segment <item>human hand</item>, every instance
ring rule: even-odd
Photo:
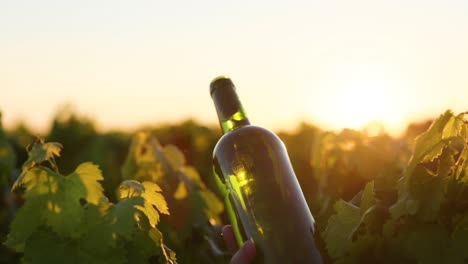
[[[230,263],[233,264],[248,264],[253,263],[255,256],[256,251],[253,243],[248,240],[243,245],[240,249],[237,245],[234,235],[233,230],[231,225],[227,225],[222,228],[222,235],[227,247],[229,251],[233,256]]]

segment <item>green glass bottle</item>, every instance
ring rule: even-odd
[[[221,76],[212,81],[210,87],[211,96],[214,102],[223,133],[214,150],[213,157],[213,167],[215,179],[224,198],[227,213],[232,225],[237,242],[240,247],[247,238],[252,241],[256,248],[256,263],[323,263],[314,241],[315,223],[293,170],[284,144],[276,135],[267,129],[251,125],[236,93],[234,83],[227,77]]]

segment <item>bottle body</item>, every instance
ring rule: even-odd
[[[321,258],[314,241],[315,224],[289,160],[285,146],[275,134],[266,129],[250,125],[244,125],[223,135],[215,147],[213,157],[215,176],[227,204],[226,208],[236,212],[229,212],[232,224],[243,232],[243,239],[249,239],[254,243],[257,250],[256,263],[321,263]],[[234,213],[237,219],[231,218]]]

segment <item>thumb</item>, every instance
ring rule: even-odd
[[[230,263],[233,264],[247,264],[252,263],[255,257],[255,251],[256,253],[255,247],[252,242],[248,241],[247,240],[244,244],[236,253],[232,258]]]

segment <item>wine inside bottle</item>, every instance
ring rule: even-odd
[[[227,77],[222,76],[214,79],[210,86],[210,92],[215,105],[223,133],[214,150],[213,157],[213,167],[215,179],[224,198],[227,212],[233,228],[237,242],[241,246],[246,239],[252,240],[256,248],[256,263],[323,263],[314,241],[315,223],[293,170],[285,147],[281,140],[273,133],[267,129],[251,125],[236,93],[234,83]]]

